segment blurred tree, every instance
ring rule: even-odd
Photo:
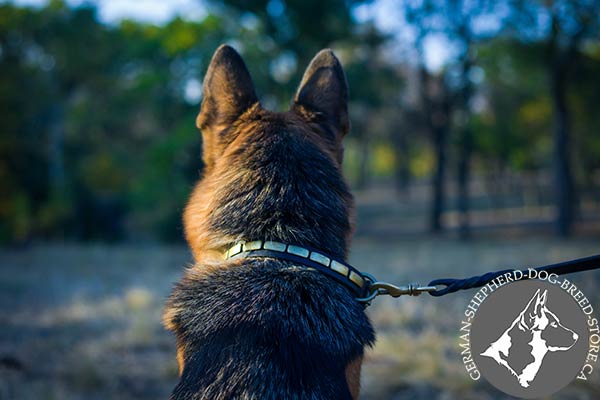
[[[436,160],[429,224],[430,230],[434,232],[442,230],[441,217],[445,207],[445,191],[447,147],[449,141],[448,136],[454,129],[458,134],[456,141],[458,148],[458,164],[457,173],[459,224],[460,237],[466,238],[469,234],[469,189],[471,156],[473,149],[473,134],[471,128],[471,103],[474,92],[474,79],[476,46],[496,35],[501,26],[501,18],[498,13],[498,3],[486,0],[424,0],[417,2],[404,2],[404,13],[414,32],[414,45],[420,57],[418,65],[421,85],[421,99],[423,111],[429,120],[426,125],[431,133]],[[438,85],[442,88],[436,92],[442,97],[432,97],[431,90],[427,89],[431,75],[425,62],[425,40],[435,36],[444,39],[452,49],[449,53],[445,68],[441,71]]]
[[[538,41],[545,44],[546,52],[544,60],[546,65],[554,117],[553,155],[554,187],[557,212],[556,228],[559,235],[566,236],[571,233],[574,216],[574,209],[577,197],[572,175],[571,148],[571,112],[568,102],[568,92],[574,66],[577,64],[582,44],[589,38],[597,38],[600,34],[600,0],[553,0],[551,1],[519,1],[514,9],[514,35],[524,41]]]
[[[316,0],[227,0],[223,2],[243,15],[249,13],[260,21],[265,34],[278,52],[292,52],[297,62],[301,65],[306,65],[317,51],[334,43],[352,37],[356,23],[352,15],[352,9],[357,5],[366,1],[364,0],[333,0],[325,2]],[[297,71],[298,75],[303,71]]]
[[[476,99],[479,111],[471,118],[471,128],[478,133],[473,138],[474,151],[494,207],[505,207],[508,203],[516,205],[515,196],[508,196],[508,180],[510,173],[538,177],[529,190],[536,191],[542,177],[550,166],[551,152],[551,144],[547,134],[550,130],[551,109],[547,91],[547,82],[544,78],[544,65],[539,61],[543,58],[544,50],[538,43],[523,43],[507,37],[488,42],[478,47],[478,64],[482,69],[484,80]],[[549,200],[547,194],[539,192],[535,196],[537,205],[547,205]]]
[[[587,195],[589,201],[600,202],[600,133],[600,113],[596,112],[597,104],[600,104],[600,82],[598,78],[600,69],[600,37],[595,43],[591,42],[585,47],[579,57],[579,61],[575,67],[572,75],[573,79],[569,98],[573,115],[572,120],[572,127],[575,155],[574,160],[574,177],[580,177],[579,192],[582,198]]]
[[[62,1],[53,0],[44,8],[20,8],[10,4],[0,5],[0,86],[6,106],[0,110],[3,123],[0,143],[2,180],[2,191],[9,194],[2,206],[2,238],[21,241],[33,236],[118,239],[126,233],[126,224],[137,226],[137,232],[154,231],[164,238],[181,239],[181,232],[171,228],[178,225],[187,190],[200,168],[199,136],[193,125],[199,93],[200,64],[207,64],[213,50],[225,37],[219,19],[211,15],[196,23],[176,19],[161,28],[128,21],[116,26],[99,24],[94,8],[87,6],[72,8]],[[153,150],[177,140],[178,145],[169,147],[173,159],[161,163]],[[162,226],[168,227],[169,234],[161,234]],[[196,158],[188,157],[190,151],[196,151]]]
[[[399,105],[399,92],[402,82],[398,69],[387,59],[383,47],[390,38],[381,34],[372,23],[367,23],[357,29],[352,40],[347,42],[340,50],[347,60],[344,66],[350,86],[350,103],[351,137],[357,141],[358,157],[357,173],[354,181],[357,189],[363,189],[367,186],[370,174],[371,161],[369,157],[373,150],[372,143],[379,138],[389,140],[389,136],[394,136],[396,127],[394,121],[390,118],[396,111]]]
[[[412,2],[408,1],[403,3],[403,12],[407,21],[413,29],[414,41],[413,45],[418,56],[417,63],[419,86],[419,106],[422,113],[422,123],[431,139],[435,156],[435,166],[433,175],[428,227],[430,232],[435,233],[442,231],[442,214],[446,206],[446,189],[445,191],[447,147],[450,128],[450,119],[452,100],[444,70],[436,77],[428,70],[425,57],[425,42],[430,35],[437,32],[442,28],[438,12],[439,3],[434,0],[424,0],[420,2]]]
[[[477,79],[476,56],[478,46],[494,37],[502,27],[502,18],[498,10],[500,2],[485,0],[447,0],[442,3],[442,7],[437,9],[442,19],[442,31],[456,48],[455,56],[449,62],[456,78],[453,87],[455,106],[457,136],[456,141],[458,148],[457,173],[457,185],[458,189],[457,204],[459,215],[459,234],[462,239],[468,238],[470,234],[469,223],[469,187],[472,151],[474,138],[471,121],[472,115],[472,100],[476,89],[475,85],[482,79]],[[495,19],[494,23],[489,21]]]
[[[432,138],[435,161],[435,170],[432,183],[432,197],[429,218],[429,230],[434,233],[440,232],[443,228],[442,223],[442,215],[446,207],[446,190],[445,192],[448,135],[450,131],[450,121],[453,104],[451,94],[443,75],[434,77],[422,64],[419,68],[419,74],[421,90],[421,105],[425,120],[425,125]]]
[[[0,118],[2,129],[0,137],[0,190],[3,194],[0,201],[0,238],[4,240],[11,238],[18,240],[26,240],[33,226],[32,215],[38,204],[47,198],[48,184],[46,173],[48,166],[44,143],[39,134],[39,121],[43,118],[47,103],[43,95],[49,89],[44,79],[44,71],[36,65],[36,58],[39,62],[40,50],[30,55],[26,52],[27,44],[32,41],[30,32],[22,29],[32,25],[30,12],[8,4],[0,4]],[[53,60],[42,57],[49,65]],[[30,115],[29,119],[24,118],[23,114]]]

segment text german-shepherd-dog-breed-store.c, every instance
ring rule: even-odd
[[[331,50],[320,51],[309,64],[288,112],[265,111],[257,98],[250,75],[240,55],[230,46],[221,46],[214,54],[204,80],[202,106],[196,123],[202,132],[204,171],[184,211],[185,235],[194,256],[194,263],[175,286],[166,305],[163,324],[176,335],[180,379],[172,394],[171,399],[357,399],[359,391],[360,372],[364,349],[375,341],[373,329],[354,293],[332,277],[293,259],[299,257],[326,265],[333,271],[360,283],[360,278],[344,266],[352,230],[353,198],[342,176],[343,138],[349,129],[347,109],[348,91],[345,75],[340,63]],[[261,248],[263,256],[243,256],[244,251]],[[277,250],[288,258],[272,256]]]

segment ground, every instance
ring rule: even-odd
[[[174,338],[159,324],[162,307],[170,288],[191,258],[185,247],[126,245],[79,245],[37,244],[26,248],[0,250],[0,399],[166,399],[177,378]],[[361,399],[484,399],[499,398],[497,391],[483,383],[472,383],[464,370],[458,352],[458,330],[463,310],[473,292],[469,291],[437,298],[426,295],[413,298],[378,298],[367,311],[376,328],[378,338],[375,347],[367,352],[363,370]],[[359,236],[352,246],[351,263],[382,280],[398,283],[423,282],[442,277],[464,277],[496,269],[537,265],[595,254],[600,250],[598,238],[579,238],[563,241],[546,236],[529,237],[524,234],[513,238],[481,237],[465,242],[450,238],[433,238],[421,235],[399,239]],[[573,383],[553,398],[572,399],[592,399],[600,397],[600,377],[595,373],[587,383]],[[572,277],[600,310],[600,273],[588,272]]]

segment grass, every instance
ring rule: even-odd
[[[171,286],[191,257],[184,247],[73,245],[36,245],[24,250],[0,250],[0,399],[166,399],[177,379],[174,338],[159,325],[162,306]],[[498,399],[498,392],[484,383],[473,384],[463,370],[457,346],[459,320],[472,292],[463,292],[438,299],[425,295],[415,298],[379,298],[367,311],[378,332],[377,344],[367,352],[363,368],[362,399]],[[598,253],[598,238],[579,238],[563,241],[546,237],[521,237],[515,238],[479,238],[467,243],[445,238],[412,238],[377,240],[364,237],[356,239],[350,259],[357,266],[383,280],[399,283],[418,281],[425,283],[437,277],[464,277],[500,268],[543,264]],[[554,398],[575,399],[599,398],[600,380],[597,371],[588,384],[572,384]],[[599,273],[593,272],[574,277],[574,281],[592,298],[593,304],[600,308]]]

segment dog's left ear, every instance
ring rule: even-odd
[[[338,59],[330,49],[323,49],[312,60],[304,74],[292,104],[291,109],[303,115],[302,107],[317,115],[324,122],[330,125],[340,138],[348,132],[349,124],[347,108],[348,98],[348,86],[345,74]]]
[[[204,79],[203,86],[203,98],[200,112],[196,121],[197,127],[202,130],[204,160],[208,167],[213,163],[215,157],[219,156],[228,143],[233,139],[227,135],[227,128],[254,104],[258,101],[249,72],[241,56],[231,47],[227,45],[222,45],[215,51]]]

